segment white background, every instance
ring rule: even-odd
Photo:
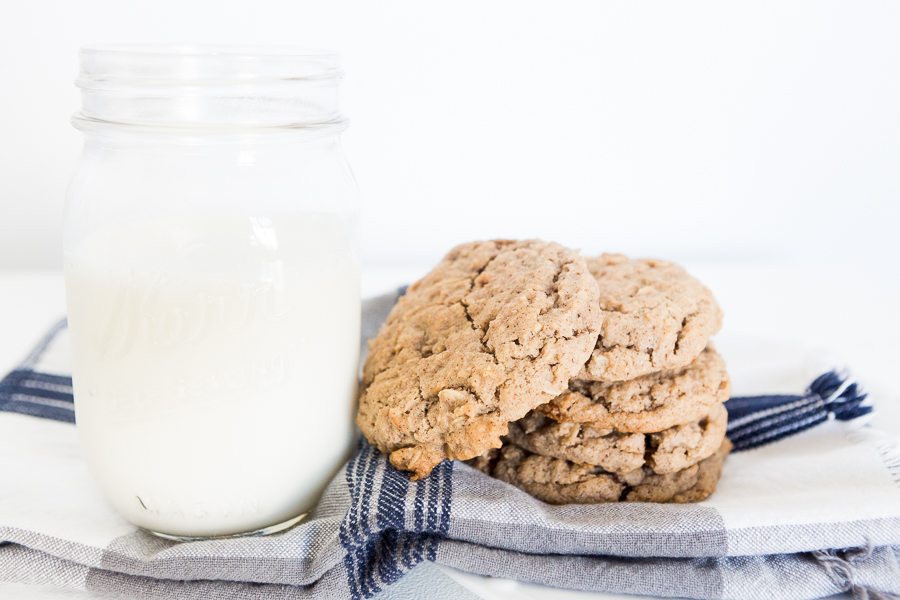
[[[80,101],[73,83],[79,45],[115,42],[187,42],[292,44],[340,51],[346,73],[342,104],[352,123],[344,142],[364,195],[362,252],[368,265],[423,263],[464,239],[501,236],[542,236],[591,251],[614,250],[693,261],[842,261],[864,266],[875,261],[896,270],[900,192],[900,3],[891,1],[711,2],[347,1],[96,0],[40,0],[6,5],[0,28],[0,268],[54,268],[60,265],[60,234],[65,186],[80,150],[80,135],[67,122]]]

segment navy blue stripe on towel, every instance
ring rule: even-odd
[[[729,400],[725,404],[729,414],[727,435],[734,445],[734,451],[741,451],[765,445],[806,430],[830,419],[849,421],[872,413],[873,407],[865,403],[867,397],[858,384],[833,370],[816,377],[802,396],[787,395],[736,397]]]
[[[0,380],[0,411],[12,412],[71,423],[75,422],[71,377],[41,373],[28,368],[17,368]]]
[[[350,495],[350,509],[341,524],[339,538],[347,553],[344,562],[351,599],[369,598],[399,579],[408,571],[424,560],[435,560],[439,542],[449,532],[453,465],[450,461],[444,461],[426,478],[414,482],[390,465],[386,458],[360,437],[357,451],[346,466],[345,477]]]
[[[75,421],[71,376],[53,374],[42,372],[39,367],[40,362],[47,350],[56,339],[59,334],[67,328],[67,319],[62,319],[53,325],[17,368],[6,375],[0,382],[0,411],[12,412],[71,423]]]

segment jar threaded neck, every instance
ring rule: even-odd
[[[83,48],[80,53],[80,72],[76,84],[82,91],[82,109],[75,120],[150,127],[243,127],[266,128],[319,126],[343,123],[338,105],[338,90],[341,74],[338,57],[333,53],[282,48],[222,46],[158,46],[124,45]]]

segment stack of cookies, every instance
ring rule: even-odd
[[[728,416],[723,403],[728,398],[729,382],[723,361],[708,340],[720,327],[722,314],[710,291],[675,264],[654,260],[632,260],[620,255],[603,255],[586,261],[598,283],[603,319],[597,345],[582,371],[570,381],[568,390],[511,425],[503,447],[473,462],[477,467],[550,503],[581,503],[618,501],[689,502],[702,500],[713,492],[730,445],[725,436]]]
[[[729,446],[725,436],[728,381],[723,362],[708,341],[721,325],[721,312],[708,290],[672,263],[607,255],[587,260],[567,248],[549,242],[504,240],[461,244],[399,300],[374,340],[364,368],[357,423],[369,441],[389,456],[392,464],[420,479],[444,459],[470,460],[475,467],[550,503],[633,501],[685,502],[701,500],[713,491]]]

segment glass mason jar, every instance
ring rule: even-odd
[[[278,531],[300,520],[348,455],[352,444],[360,329],[359,271],[354,246],[356,187],[338,141],[345,124],[336,106],[340,73],[335,55],[267,49],[120,46],[82,49],[79,80],[84,105],[73,122],[85,135],[84,151],[68,195],[65,229],[65,270],[77,427],[92,472],[115,509],[134,524],[164,536],[191,538]]]

